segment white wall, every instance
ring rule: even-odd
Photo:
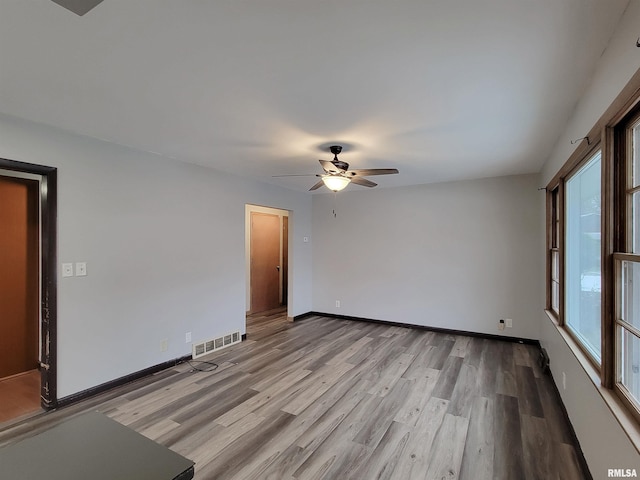
[[[538,174],[408,187],[365,190],[353,185],[335,197],[331,194],[315,195],[313,199],[313,307],[316,311],[443,328],[537,339],[539,335],[539,322],[541,287],[539,280],[543,267],[538,258],[541,248]],[[499,331],[497,325],[499,318],[513,318],[513,328]],[[335,300],[340,300],[341,308],[335,308]]]
[[[58,167],[58,262],[87,262],[88,276],[58,279],[58,394],[60,398],[140,370],[190,353],[190,345],[185,343],[185,333],[190,331],[194,341],[238,330],[245,333],[245,203],[262,204],[292,211],[290,261],[292,281],[290,311],[293,316],[311,310],[311,250],[301,239],[311,233],[311,196],[127,148],[0,115],[0,158]],[[168,351],[161,352],[160,343],[168,339]]]
[[[538,316],[541,327],[541,342],[549,353],[552,373],[556,379],[560,379],[565,371],[567,378],[567,389],[560,388],[560,392],[590,468],[594,479],[607,478],[607,468],[640,468],[640,456],[609,410],[589,378],[555,327],[544,313],[540,312]],[[640,66],[640,51],[635,44],[640,32],[640,0],[631,0],[618,28],[601,58],[591,82],[576,108],[574,114],[542,170],[542,182],[545,186],[567,160],[576,147],[570,141],[585,136],[613,101]],[[540,280],[544,284],[544,274]],[[539,303],[544,305],[544,298]]]

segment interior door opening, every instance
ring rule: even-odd
[[[288,246],[289,226],[289,211],[252,205],[246,205],[246,212],[247,302],[247,314],[253,314],[268,311],[288,306],[289,297],[289,250]]]
[[[0,419],[0,423],[24,416],[32,406],[37,411],[57,407],[56,386],[56,337],[57,315],[56,248],[57,172],[55,168],[4,159],[0,159],[0,226],[4,234],[0,239],[0,263],[4,266],[0,272],[0,362],[0,399],[5,415]]]
[[[39,179],[26,178],[2,175],[0,179],[0,223],[3,233],[0,237],[0,310],[0,401],[3,405],[0,415],[0,421],[5,421],[39,409],[39,343],[40,333],[38,308],[40,299],[39,280],[40,237],[39,226]]]

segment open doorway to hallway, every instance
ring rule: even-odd
[[[0,232],[0,266],[0,358],[0,423],[5,423],[56,406],[56,311],[57,286],[56,272],[57,172],[55,168],[4,159],[0,159]]]
[[[288,280],[289,266],[289,212],[285,210],[253,205],[246,205],[245,212],[245,244],[246,266],[246,306],[247,314],[254,314],[287,307],[289,298],[289,284]]]
[[[3,233],[0,238],[0,332],[0,423],[40,409],[40,391],[38,366],[40,333],[39,324],[39,305],[40,301],[39,280],[40,239],[39,224],[39,176],[5,173],[0,176],[0,227]]]

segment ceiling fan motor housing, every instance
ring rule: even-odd
[[[334,154],[334,158],[331,162],[337,169],[341,170],[340,174],[344,173],[349,168],[349,164],[338,159],[337,155],[342,151],[342,146],[336,145],[330,147],[330,151]]]
[[[330,163],[333,163],[336,167],[344,172],[344,171],[348,170],[349,166],[349,164],[345,162],[335,159]]]

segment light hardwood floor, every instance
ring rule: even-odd
[[[4,422],[11,420],[17,419],[41,410],[40,403],[40,373],[37,369],[24,373],[5,378],[0,379],[0,426]]]
[[[531,346],[385,325],[315,317],[290,324],[281,310],[248,319],[248,340],[204,358],[220,365],[214,372],[193,372],[187,363],[66,408],[45,414],[0,431],[0,446],[22,439],[83,411],[98,410],[196,462],[196,479],[257,479],[380,479],[567,480],[591,478],[581,471],[576,450],[549,377],[543,376],[536,364],[537,349]]]

